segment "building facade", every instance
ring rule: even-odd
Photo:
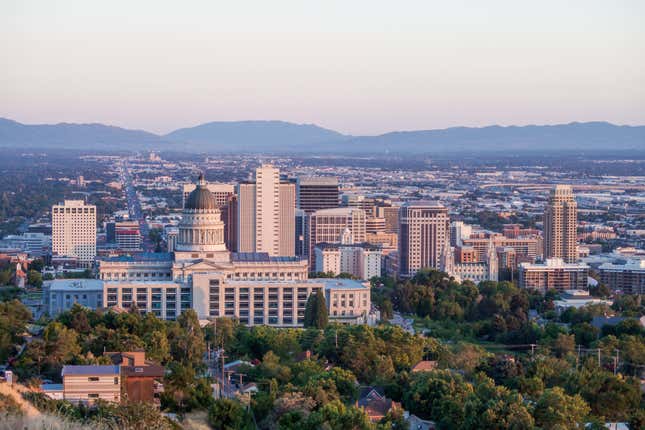
[[[314,268],[315,262],[315,246],[320,243],[340,243],[343,233],[349,230],[353,243],[361,243],[366,241],[366,217],[365,212],[361,209],[349,207],[326,209],[319,210],[311,214],[309,218],[309,258],[310,266]]]
[[[577,248],[577,204],[571,186],[565,185],[557,185],[550,193],[549,200],[544,212],[544,258],[561,258],[568,263],[575,263],[578,257]]]
[[[315,270],[319,272],[330,273],[337,275],[344,273],[349,274],[359,279],[368,280],[375,276],[381,276],[381,268],[382,250],[380,247],[366,243],[358,244],[328,244],[325,243],[316,245],[315,250],[316,259],[315,266]]]
[[[111,402],[119,402],[121,398],[121,383],[120,366],[116,365],[67,365],[63,367],[61,374],[63,381],[63,395],[65,400],[75,403],[92,404],[99,400]]]
[[[567,290],[586,290],[588,285],[588,278],[589,268],[586,264],[566,263],[562,258],[556,258],[552,259],[548,259],[543,263],[538,264],[526,263],[520,263],[519,268],[519,288],[535,289],[544,292],[549,289],[555,289],[561,292]]]
[[[399,247],[398,251],[399,265],[399,275],[403,277],[411,277],[419,270],[425,268],[441,269],[442,254],[449,250],[450,238],[450,222],[447,208],[437,203],[427,202],[416,202],[402,204],[399,214]]]
[[[296,181],[297,193],[297,207],[309,214],[322,209],[335,208],[339,206],[339,183],[337,177],[316,177],[309,176],[305,177],[298,177]]]
[[[87,266],[91,265],[96,255],[96,225],[97,221],[96,206],[86,204],[81,200],[66,200],[62,203],[52,207],[52,253],[61,256],[75,257],[83,264]]]
[[[605,263],[600,265],[598,269],[600,273],[602,283],[606,285],[616,293],[645,295],[645,259],[638,259],[636,260],[628,260],[625,264]]]
[[[71,309],[76,304],[93,309],[99,308],[103,307],[103,284],[100,280],[92,279],[56,279],[52,281],[46,281],[43,285],[43,296],[44,312],[47,312],[50,317],[54,317]]]
[[[237,205],[237,244],[239,252],[265,252],[272,256],[295,256],[295,209],[296,201],[295,184],[281,181],[278,169],[270,165],[263,165],[256,169],[256,182],[239,183],[237,189],[238,198]]]

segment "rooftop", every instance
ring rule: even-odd
[[[360,281],[351,279],[329,278],[316,278],[314,279],[309,279],[308,282],[317,283],[323,283],[326,290],[327,289],[369,289],[370,287],[364,284]]]
[[[120,366],[116,365],[65,365],[62,370],[61,374],[62,376],[71,375],[119,375],[120,371]]]
[[[293,262],[300,261],[300,258],[296,257],[276,256],[269,256],[269,254],[265,252],[231,252],[231,261],[234,262]]]
[[[97,257],[97,260],[101,261],[120,262],[164,262],[173,260],[173,253],[162,253],[139,253],[131,255],[123,255],[107,257]]]
[[[103,291],[103,281],[96,279],[56,279],[51,281],[49,289],[51,291]]]

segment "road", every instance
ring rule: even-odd
[[[155,245],[151,241],[149,235],[149,228],[144,216],[138,196],[132,183],[133,179],[127,159],[124,159],[121,165],[121,180],[124,192],[127,202],[127,206],[129,214],[131,220],[138,221],[141,235],[143,240],[142,245],[144,251],[153,253]]]

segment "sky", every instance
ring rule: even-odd
[[[600,120],[620,124],[645,125],[645,0],[551,0],[391,1],[369,0],[174,1],[156,0],[0,0],[0,116],[27,123],[96,122],[162,133],[211,121],[272,119],[315,124],[349,134],[377,134],[389,131],[465,126],[547,124]]]

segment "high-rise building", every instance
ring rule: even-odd
[[[237,247],[239,252],[266,252],[272,256],[295,256],[295,184],[280,181],[279,170],[270,165],[263,165],[256,170],[256,181],[240,183],[237,188]]]
[[[309,214],[321,209],[334,208],[339,207],[339,185],[337,177],[299,177],[296,182],[297,190],[297,207]]]
[[[399,271],[401,276],[406,277],[413,276],[419,269],[430,268],[440,269],[443,254],[450,244],[450,222],[447,208],[437,203],[423,201],[406,203],[401,206],[399,216]]]
[[[377,217],[385,219],[385,233],[398,233],[398,226],[399,206],[379,206],[376,213]]]
[[[296,197],[296,188],[295,184],[287,182],[281,182],[279,185],[279,233],[278,256],[295,256],[295,234],[296,228],[295,219]]]
[[[308,248],[309,244],[309,219],[307,214],[304,210],[300,209],[295,209],[295,255],[303,258],[307,258],[309,250]]]
[[[376,212],[376,207],[377,201],[373,198],[367,197],[363,195],[353,194],[343,194],[341,197],[341,207],[353,207],[363,209],[365,212],[367,217],[374,217]]]
[[[462,240],[470,238],[472,231],[472,226],[464,223],[463,221],[453,221],[450,225],[450,232],[451,246],[462,246]]]
[[[83,200],[65,200],[64,202],[52,207],[52,253],[59,256],[76,257],[82,265],[90,266],[96,255],[96,226],[97,218],[95,205],[87,205]]]
[[[228,203],[229,197],[234,194],[235,190],[235,186],[231,184],[219,183],[212,183],[206,182],[206,187],[212,194],[217,204],[220,208]],[[196,187],[196,183],[189,183],[183,185],[182,202],[182,207],[185,207],[186,201],[189,195]]]
[[[254,182],[242,182],[237,185],[237,211],[236,215],[237,221],[237,252],[255,252],[256,248],[255,234],[256,232],[256,186]]]
[[[134,251],[141,250],[142,240],[139,223],[136,221],[124,221],[115,223],[115,240],[121,250],[130,251]]]
[[[361,209],[349,207],[344,208],[324,209],[316,211],[310,215],[309,242],[309,255],[310,267],[314,267],[315,259],[315,245],[322,243],[340,243],[344,232],[348,229],[352,236],[353,243],[361,243],[366,241],[366,219],[365,212]]]
[[[544,214],[544,258],[561,258],[568,263],[575,263],[577,260],[577,204],[571,186],[565,185],[557,185],[551,192]]]

